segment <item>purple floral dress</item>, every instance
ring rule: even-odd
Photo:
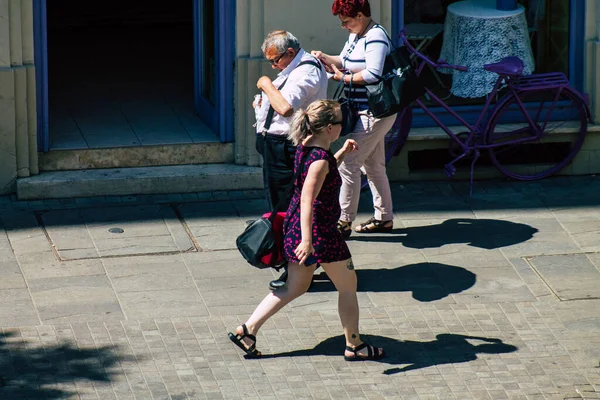
[[[337,166],[337,162],[330,150],[326,150],[319,147],[306,147],[299,144],[295,158],[295,169],[303,168],[302,172],[294,184],[294,191],[284,223],[284,254],[286,259],[291,262],[299,262],[294,252],[301,241],[300,204],[302,188],[310,166],[314,161],[325,160],[329,163],[329,170],[321,189],[313,204],[313,246],[315,250],[314,255],[319,263],[327,263],[346,260],[352,257],[343,237],[337,228],[336,224],[339,218],[341,211],[339,203],[339,194],[342,181]],[[304,160],[303,166],[299,164]]]

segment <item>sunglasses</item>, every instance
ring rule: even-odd
[[[287,52],[288,51],[284,51],[280,56],[275,59],[268,59],[266,60],[272,64],[270,65],[274,65],[278,63],[281,59]]]

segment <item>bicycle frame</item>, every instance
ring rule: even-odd
[[[550,117],[561,101],[559,100],[564,89],[569,87],[569,80],[561,73],[536,74],[525,76],[521,75],[522,64],[520,60],[507,58],[498,63],[484,66],[486,70],[499,74],[491,91],[486,98],[485,103],[474,125],[468,122],[425,86],[425,93],[436,103],[444,109],[464,126],[468,131],[468,137],[463,140],[438,118],[432,110],[419,99],[415,100],[417,104],[449,137],[463,151],[443,167],[450,178],[457,171],[453,164],[467,156],[473,156],[470,168],[470,192],[472,192],[474,166],[480,155],[480,150],[485,149],[492,152],[499,147],[537,141],[543,137],[549,121],[555,121]],[[505,106],[513,101],[527,125],[512,132],[528,133],[522,137],[512,138],[502,142],[488,143],[490,135],[495,123],[489,124],[496,119],[497,113],[502,113]],[[452,69],[464,72],[468,71],[468,67],[449,64],[443,60],[433,61],[412,46],[405,35],[405,31],[401,30],[400,37],[409,51],[420,59],[416,72],[419,77],[425,66],[429,65],[435,69]],[[537,109],[533,118],[521,97],[526,92],[548,92],[552,89],[556,89],[549,108],[545,105],[551,100],[546,99],[536,105]],[[588,121],[590,116],[587,98],[581,94],[575,93],[585,107]],[[506,87],[509,91],[492,106],[492,102],[502,87]],[[546,112],[543,122],[539,120],[542,112]],[[510,73],[501,73],[502,70],[512,71]],[[566,89],[572,93],[573,89]]]
[[[482,123],[488,112],[493,111],[496,107],[502,103],[502,99],[492,108],[490,109],[493,100],[502,86],[506,84],[510,92],[505,96],[507,99],[509,94],[513,94],[516,98],[520,109],[526,117],[531,127],[535,129],[536,134],[543,131],[535,124],[527,112],[524,105],[519,99],[518,92],[514,87],[509,76],[505,75],[499,75],[492,90],[488,95],[482,110],[479,115],[474,125],[472,125],[463,118],[442,100],[426,87],[425,90],[428,96],[457,120],[469,131],[469,136],[463,141],[443,122],[436,116],[434,112],[419,99],[414,101],[449,137],[452,140],[463,149],[464,153],[452,162],[454,162],[463,157],[473,150],[486,149],[499,146],[500,145],[488,145],[484,143],[474,143],[475,137],[485,134],[487,125]],[[419,76],[426,65],[431,65],[434,69],[446,68],[466,72],[469,67],[456,65],[448,64],[442,60],[435,62],[431,60],[426,56],[415,49],[408,41],[403,30],[400,34],[405,46],[409,49],[409,51],[419,57],[421,61],[416,71]],[[536,139],[533,136],[532,139],[521,139],[522,142]]]

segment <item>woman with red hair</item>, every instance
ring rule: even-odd
[[[326,67],[331,74],[331,78],[344,84],[346,96],[359,104],[359,119],[355,127],[346,127],[351,130],[349,137],[358,142],[358,151],[348,155],[339,168],[343,181],[340,196],[341,214],[338,223],[338,228],[346,238],[350,236],[352,229],[352,222],[356,219],[361,187],[361,167],[365,170],[373,197],[374,216],[356,227],[354,231],[362,233],[389,232],[393,229],[393,208],[390,187],[385,165],[385,136],[395,122],[396,114],[385,118],[374,118],[369,110],[366,85],[377,83],[382,74],[386,56],[390,54],[391,44],[386,30],[372,19],[369,0],[335,0],[332,6],[332,13],[338,17],[342,27],[349,31],[349,38],[339,55],[329,55],[319,51],[312,52]]]

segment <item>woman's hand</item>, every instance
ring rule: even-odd
[[[344,144],[342,148],[342,153],[344,156],[358,150],[358,146],[357,142],[353,139],[347,139]]]
[[[314,253],[314,248],[311,242],[306,241],[302,240],[294,252],[297,258],[298,258],[301,265],[305,265],[304,264],[309,255]]]
[[[311,50],[311,55],[312,55],[324,64],[327,69],[329,67],[327,66],[331,63],[330,56],[326,54],[321,51],[317,51],[313,50],[312,52]]]
[[[331,69],[333,74],[332,79],[339,82],[340,81],[342,81],[345,75],[345,74],[336,67],[335,64],[332,63],[331,65]]]
[[[351,153],[357,150],[358,150],[358,146],[357,142],[353,139],[347,139],[342,147],[335,153],[334,157],[336,158],[337,163],[338,167],[344,160],[347,154]]]
[[[312,55],[317,58],[317,59],[322,60],[327,57],[327,54],[326,54],[321,51],[316,50],[312,50],[311,52],[311,56]]]
[[[325,69],[327,73],[333,73],[333,69],[329,65],[333,62],[332,57],[326,54],[321,51],[316,51],[314,50],[310,53],[321,62]]]

